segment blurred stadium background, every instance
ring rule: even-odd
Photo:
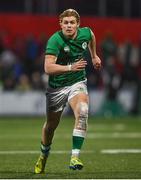
[[[0,115],[41,115],[45,113],[45,101],[44,92],[48,78],[43,71],[44,51],[47,40],[52,33],[59,29],[58,20],[58,14],[68,8],[75,8],[81,14],[81,25],[91,27],[95,33],[97,41],[97,51],[103,62],[103,69],[99,72],[95,72],[90,61],[87,67],[88,86],[90,94],[90,114],[101,115],[107,116],[128,114],[135,115],[139,115],[141,110],[140,96],[141,62],[141,0],[89,0],[89,2],[85,0],[73,0],[69,1],[61,0],[47,0],[20,0],[1,0],[0,3]],[[86,55],[86,59],[90,60],[89,51]],[[65,113],[71,113],[68,108]]]
[[[68,171],[67,167],[63,167],[68,165],[69,157],[65,153],[70,151],[71,141],[70,135],[73,128],[72,113],[68,106],[64,113],[67,116],[62,119],[64,120],[57,131],[57,135],[52,148],[53,153],[49,161],[48,172],[48,178],[141,178],[140,166],[141,146],[141,123],[140,119],[141,109],[141,12],[141,0],[37,0],[0,0],[0,178],[47,178],[43,175],[38,177],[33,175],[33,167],[39,153],[39,146],[41,130],[42,125],[45,119],[45,91],[48,78],[43,70],[44,54],[46,43],[50,35],[59,29],[58,16],[64,9],[70,8],[74,8],[80,13],[82,26],[88,26],[95,32],[97,43],[97,51],[102,60],[103,66],[102,70],[98,72],[93,69],[88,51],[85,58],[89,61],[87,68],[88,86],[90,98],[90,118],[88,136],[84,150],[84,154],[89,153],[88,156],[83,155],[83,159],[88,163],[82,173],[76,174]],[[63,153],[58,157],[59,151]]]

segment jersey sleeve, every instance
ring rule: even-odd
[[[87,27],[86,27],[89,33],[89,40],[93,39],[92,38],[92,32],[91,28]]]
[[[48,54],[58,56],[60,50],[59,47],[57,39],[55,33],[54,35],[50,37],[47,43],[45,51],[45,54],[48,55]]]

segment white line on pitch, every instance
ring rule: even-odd
[[[136,132],[123,132],[125,133],[119,132],[116,132],[112,133],[88,133],[87,136],[89,139],[95,138],[93,139],[105,138],[103,139],[107,138],[109,139],[120,138],[141,138],[141,133],[139,132],[140,133]]]
[[[0,151],[0,154],[4,154],[2,155],[7,154],[7,155],[10,154],[39,154],[40,152],[41,151],[37,151],[35,150],[36,151],[32,150],[34,151],[28,150],[20,150],[22,151],[18,150],[13,151],[15,150],[10,150],[8,151]],[[65,151],[61,150],[57,150],[59,151],[51,151],[51,154],[67,154],[71,153],[71,151],[67,151],[63,150]],[[88,150],[84,151],[80,151],[84,154],[87,154],[94,153],[94,151]]]
[[[141,149],[104,149],[106,150],[101,150],[101,153],[104,154],[116,154],[127,153],[134,154],[141,153]]]
[[[101,152],[99,153],[104,154],[128,154],[126,153],[133,154],[137,154],[141,153],[141,149],[104,149],[99,151]],[[23,150],[19,151],[21,150],[14,151],[11,150],[7,151],[0,151],[0,155],[10,155],[14,154],[12,155],[19,154],[38,154],[41,152],[39,151]],[[51,154],[69,154],[72,152],[68,151],[59,150],[57,151],[51,151]],[[96,152],[97,151],[91,150],[84,150],[80,152],[83,154],[92,154]]]
[[[117,132],[101,133],[94,133],[88,132],[87,134],[87,138],[90,139],[115,139],[122,138],[126,139],[130,138],[134,139],[137,138],[141,138],[141,133],[139,132]],[[25,134],[27,135],[22,136],[24,135],[18,135],[16,138],[14,134],[14,136],[11,135],[9,138],[9,135],[2,135],[1,134],[0,139],[24,139],[22,138],[27,139],[25,138],[30,139],[28,138],[33,139],[35,139],[39,137],[39,135],[35,136],[37,135]],[[65,136],[64,136],[61,134],[57,134],[55,137],[55,139],[69,139],[71,138],[71,134],[65,134]]]

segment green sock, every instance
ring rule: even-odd
[[[84,137],[74,136],[73,137],[73,149],[81,149],[82,146],[84,141]]]

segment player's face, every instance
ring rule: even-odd
[[[79,23],[78,25],[76,18],[73,16],[69,16],[71,17],[65,17],[63,18],[61,23],[60,23],[63,34],[68,37],[73,39],[74,38],[76,37],[77,33],[77,28],[79,27]]]

